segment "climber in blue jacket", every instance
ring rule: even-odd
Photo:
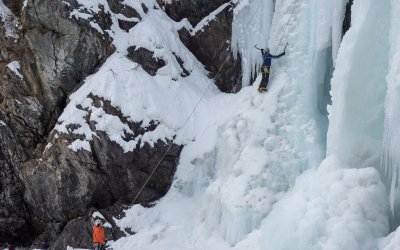
[[[272,59],[277,59],[285,55],[285,51],[279,55],[275,56],[275,55],[270,54],[270,49],[268,48],[265,49],[258,49],[262,51],[261,52],[263,60],[263,63],[261,69],[262,76],[262,80],[259,86],[258,90],[260,93],[267,92],[267,89],[266,89],[269,79],[270,69],[272,61]]]

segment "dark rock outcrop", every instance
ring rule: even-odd
[[[351,8],[353,4],[353,0],[349,0],[349,1],[346,6],[345,17],[344,15],[342,30],[342,36],[344,36],[346,32],[350,29],[351,25]]]
[[[122,20],[118,20],[119,27],[127,32],[137,24],[137,22],[134,22]]]
[[[100,219],[104,225],[105,236],[117,240],[122,237],[135,234],[128,228],[121,230],[115,222],[113,218],[119,219],[126,216],[123,210],[127,208],[121,202],[117,202],[112,206],[106,209],[100,209],[90,208],[86,215],[75,219],[71,221],[65,226],[60,235],[56,240],[52,242],[51,247],[54,249],[65,249],[67,245],[76,248],[83,248],[90,249],[92,248],[93,226],[95,220]],[[43,238],[49,237],[45,235],[42,235]]]
[[[182,70],[182,72],[181,76],[184,77],[185,77],[190,75],[190,72],[184,67],[184,63],[182,59],[174,53],[172,54],[174,55]]]
[[[217,14],[215,19],[210,21],[204,28],[193,35],[187,29],[183,28],[178,31],[181,41],[196,57],[205,67],[210,72],[209,76],[212,80],[215,78],[220,67],[224,65],[214,82],[221,91],[228,93],[237,93],[241,88],[242,72],[241,59],[238,53],[236,61],[232,54],[231,45],[233,14],[232,6],[228,5],[224,10]],[[193,27],[210,14],[222,5],[230,1],[224,0],[211,1],[209,0],[198,0],[194,1],[190,0],[174,1],[170,3],[166,3],[160,0],[159,3],[172,20],[179,21],[186,17]]]
[[[144,48],[136,48],[136,46],[133,46],[128,48],[128,57],[135,62],[141,65],[141,66],[146,72],[152,76],[156,75],[157,70],[165,66],[167,64],[166,63],[163,59],[154,57],[154,52],[148,50]]]
[[[182,20],[183,18],[187,18],[193,27],[200,22],[200,21],[222,5],[226,3],[230,2],[230,0],[174,0],[168,4],[162,0],[156,0],[159,4],[165,11],[169,16],[173,20],[178,22]]]
[[[71,220],[63,229],[61,233],[51,244],[51,249],[66,249],[67,245],[76,248],[81,248],[92,249],[93,245],[92,246],[93,236],[93,230],[92,228],[94,223],[91,214],[94,212],[88,212],[87,215]],[[45,238],[55,238],[55,236],[47,235],[44,234],[40,237]],[[32,245],[38,245],[40,244],[39,240]],[[53,232],[49,230],[48,232]]]
[[[54,223],[64,224],[79,217],[85,216],[91,207],[106,209],[114,205],[117,200],[122,204],[130,204],[138,193],[140,189],[157,164],[168,147],[164,142],[159,141],[152,147],[146,142],[142,148],[139,141],[136,149],[131,152],[125,152],[121,146],[108,138],[105,132],[96,130],[94,122],[90,121],[90,114],[89,112],[88,123],[96,135],[90,143],[90,151],[82,149],[75,151],[68,147],[73,141],[85,138],[80,135],[59,133],[55,131],[51,135],[51,140],[40,160],[34,159],[25,164],[22,170],[23,178],[25,185],[25,199],[35,215],[49,224]],[[149,202],[154,201],[164,196],[169,189],[177,166],[182,146],[173,145],[164,159],[136,201],[145,205]],[[134,131],[136,136],[155,129],[158,124],[153,124],[147,128],[142,128],[140,124],[129,121],[128,117],[123,117],[119,110],[111,106],[110,102],[95,96],[91,96],[94,106],[102,107],[107,114],[117,116]],[[87,220],[80,219],[69,226],[73,228]],[[56,238],[57,245],[67,243]],[[51,232],[46,233],[50,241]],[[127,136],[126,140],[134,139]],[[77,127],[71,127],[72,131]],[[64,249],[68,245],[63,245]]]
[[[3,3],[17,16],[19,16],[21,12],[24,0],[3,0]]]
[[[215,83],[221,91],[228,93],[236,93],[241,90],[242,71],[240,54],[238,54],[236,60],[234,59],[231,48],[232,27],[233,13],[231,6],[228,6],[217,15],[215,20],[210,21],[203,29],[197,32],[194,36],[190,36],[190,32],[183,28],[179,32],[181,40],[205,67],[210,72],[209,76],[212,80],[215,78],[221,66],[224,64],[217,77]]]
[[[136,18],[141,19],[141,18],[138,12],[133,8],[124,4],[123,5],[124,0],[107,0],[107,2],[112,12],[116,14],[123,14],[125,17],[130,18]],[[145,5],[142,5],[142,9],[143,7]]]
[[[17,41],[5,36],[5,25],[0,25],[0,34],[1,54],[0,71],[2,76],[0,80],[0,139],[0,173],[1,192],[0,209],[0,237],[0,242],[7,242],[20,245],[29,245],[37,235],[47,227],[24,200],[25,184],[22,179],[21,164],[32,158],[40,158],[48,135],[65,106],[67,96],[81,81],[85,77],[93,73],[115,50],[111,44],[111,38],[90,26],[90,20],[73,19],[69,18],[71,11],[79,7],[77,3],[71,0],[69,4],[65,4],[61,1],[43,0],[29,1],[22,12],[22,1],[4,1],[16,16],[20,14],[21,28],[14,31],[20,36]],[[109,14],[103,12],[94,14],[92,21],[98,22],[100,27],[109,28],[111,21]],[[23,74],[23,79],[5,65],[13,61],[18,61],[20,65],[19,73]]]

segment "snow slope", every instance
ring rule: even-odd
[[[136,205],[126,211],[126,217],[117,221],[119,226],[130,229],[137,233],[109,243],[115,249],[272,249],[395,249],[400,237],[398,231],[387,236],[397,223],[390,216],[387,195],[392,189],[391,209],[394,215],[397,204],[393,197],[396,191],[398,134],[397,123],[399,70],[398,35],[400,21],[396,14],[400,7],[397,1],[355,0],[352,8],[353,24],[339,47],[341,21],[347,1],[280,0],[263,2],[243,39],[235,42],[260,2],[251,0],[235,0],[232,47],[243,55],[244,87],[237,95],[221,93],[207,77],[204,68],[180,41],[177,30],[189,24],[185,20],[179,23],[172,21],[157,5],[155,0],[125,0],[125,3],[137,9],[143,20],[126,34],[114,24],[109,32],[115,39],[117,50],[96,74],[87,78],[84,85],[74,95],[55,130],[68,133],[67,125],[73,123],[82,126],[72,133],[86,134],[86,141],[76,141],[70,148],[74,150],[91,150],[87,146],[93,135],[83,118],[90,111],[98,129],[103,130],[126,151],[132,150],[139,141],[151,143],[159,139],[172,139],[180,129],[208,86],[212,86],[175,142],[185,145],[171,190],[150,209]],[[103,97],[133,121],[143,121],[146,127],[151,120],[160,122],[158,129],[128,142],[124,140],[124,133],[134,133],[114,116],[106,115],[102,109],[93,107],[87,97],[89,93]],[[252,48],[257,41],[260,47],[270,46],[272,52],[279,51],[288,43],[287,56],[274,61],[267,95],[256,92],[260,77],[250,87],[248,80],[261,61],[258,51]],[[163,58],[168,64],[153,77],[124,57],[127,48],[134,45],[154,51],[156,57]],[[181,69],[173,54],[178,54],[191,74],[188,78],[180,77]],[[109,10],[106,0],[77,0],[88,8],[102,4]],[[150,9],[144,14],[139,6],[143,3]],[[203,19],[203,24],[212,19],[214,14]],[[386,178],[384,168],[392,174]]]

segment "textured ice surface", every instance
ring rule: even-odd
[[[342,27],[346,4],[349,0],[331,0],[309,1],[296,0],[280,1],[266,0],[262,1],[258,0],[234,0],[233,3],[235,3],[232,40],[232,46],[235,56],[238,51],[243,58],[242,62],[243,74],[243,86],[249,86],[251,77],[259,72],[262,60],[259,51],[254,48],[256,44],[260,48],[270,47],[272,54],[279,54],[283,52],[285,45],[289,42],[292,48],[294,44],[291,38],[291,32],[284,33],[285,30],[293,28],[296,24],[297,20],[301,14],[307,13],[310,27],[310,33],[302,32],[305,35],[309,35],[310,42],[314,46],[308,48],[321,51],[331,46],[327,60],[332,60],[334,66],[342,37]],[[249,27],[246,31],[244,29],[249,22]],[[243,31],[245,32],[243,37],[239,38]]]
[[[400,225],[400,203],[398,185],[400,161],[400,131],[399,127],[400,121],[400,88],[399,90],[400,82],[400,18],[398,14],[400,10],[400,3],[397,1],[391,1],[391,12],[390,49],[390,72],[386,78],[387,84],[387,92],[385,104],[385,129],[383,143],[382,167],[384,168],[388,185],[390,182],[390,198],[392,214],[395,220],[394,226]]]
[[[233,54],[236,58],[237,53],[240,53],[242,57],[242,70],[243,68],[242,86],[249,86],[251,77],[257,74],[260,70],[260,61],[262,64],[261,52],[253,47],[257,44],[258,48],[266,48],[268,45],[268,41],[270,37],[270,32],[274,8],[273,0],[264,0],[261,4],[260,0],[235,0],[236,7],[234,10],[234,16],[232,28],[232,44]],[[248,23],[250,24],[246,31],[245,29]],[[254,13],[254,18],[249,22],[253,15]],[[243,32],[244,32],[243,36],[239,39]],[[258,12],[255,11],[259,7]]]
[[[384,104],[387,87],[386,78],[388,71],[390,59],[389,55],[390,5],[389,1],[370,0],[366,1],[354,1],[352,9],[353,13],[352,26],[343,39],[332,81],[332,107],[329,117],[328,148],[327,155],[336,154],[347,164],[352,167],[378,167],[380,163],[381,143],[383,132]],[[375,31],[371,37],[371,30]]]
[[[296,184],[287,198],[277,204],[263,223],[262,230],[262,236],[260,240],[261,250],[279,249],[283,250],[296,249],[300,250],[335,249],[349,249],[360,250],[377,249],[377,238],[387,235],[390,228],[386,214],[387,209],[386,202],[386,191],[377,170],[373,168],[355,169],[350,169],[335,156],[331,156],[324,160],[319,168],[306,171],[297,179]]]
[[[384,238],[380,239],[379,244],[379,249],[386,250],[396,250],[400,249],[400,228],[397,229],[397,230],[393,232],[388,236]]]
[[[397,179],[398,159],[398,143],[399,137],[397,108],[399,104],[399,92],[398,88],[399,60],[398,48],[399,38],[398,34],[399,20],[397,13],[399,7],[397,2],[370,0],[366,1],[354,1],[352,9],[352,26],[344,37],[340,48],[335,70],[332,81],[332,106],[330,110],[327,149],[327,155],[335,154],[350,167],[374,167],[380,170],[387,189],[391,194],[391,204],[392,216],[395,210],[394,205],[395,184]],[[391,220],[392,229],[399,223]],[[382,163],[382,169],[378,168]]]

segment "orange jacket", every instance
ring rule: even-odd
[[[98,226],[94,226],[93,229],[94,230],[93,237],[93,242],[96,243],[104,244],[105,237],[104,233],[104,229],[103,228]]]

